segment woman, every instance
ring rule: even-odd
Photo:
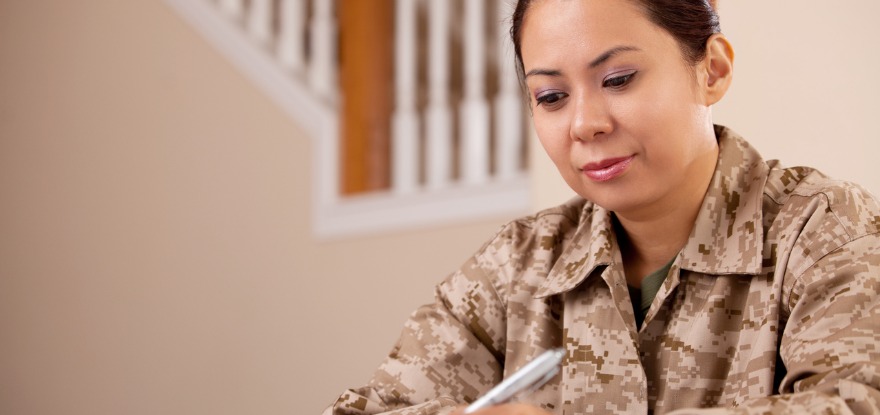
[[[407,323],[400,340],[367,387],[345,392],[327,414],[431,414],[458,411],[543,351],[561,346],[566,351],[560,376],[513,404],[487,409],[480,414],[684,413],[710,412],[877,413],[880,403],[880,203],[856,185],[831,180],[808,168],[787,169],[763,160],[749,144],[729,129],[712,124],[711,107],[724,96],[732,77],[733,50],[718,28],[717,17],[706,0],[519,0],[513,19],[512,36],[540,141],[570,187],[583,198],[510,223],[459,269],[437,287],[435,303],[419,309]]]

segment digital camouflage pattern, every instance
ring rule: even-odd
[[[765,162],[743,139],[724,127],[715,127],[720,146],[719,162],[692,234],[674,262],[641,327],[637,330],[609,211],[581,199],[508,224],[470,260],[436,287],[436,302],[418,309],[406,324],[400,340],[366,387],[346,391],[325,414],[442,414],[471,401],[548,348],[564,347],[567,352],[560,376],[523,400],[557,414],[714,413],[880,413],[880,205],[867,191],[852,184],[831,180],[811,168],[781,168],[776,161]]]

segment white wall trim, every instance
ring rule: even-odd
[[[394,231],[403,231],[423,228],[427,223],[437,226],[471,220],[496,218],[500,215],[520,216],[528,212],[530,197],[528,177],[524,174],[511,179],[474,186],[463,184],[452,185],[446,188],[405,194],[386,192],[341,199],[335,205],[322,207],[316,216],[318,220],[315,230],[319,237],[331,239],[343,236],[356,236]]]

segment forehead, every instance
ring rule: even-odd
[[[520,37],[523,62],[527,71],[530,64],[546,65],[558,60],[565,61],[580,58],[590,59],[611,48],[624,45],[655,53],[668,53],[677,48],[675,40],[668,33],[648,19],[643,9],[637,2],[629,0],[538,0],[532,2],[524,17]]]

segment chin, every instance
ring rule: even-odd
[[[612,189],[608,189],[608,191],[600,192],[579,193],[582,197],[607,210],[618,213],[639,210],[645,203],[644,198],[640,197],[639,191]]]

